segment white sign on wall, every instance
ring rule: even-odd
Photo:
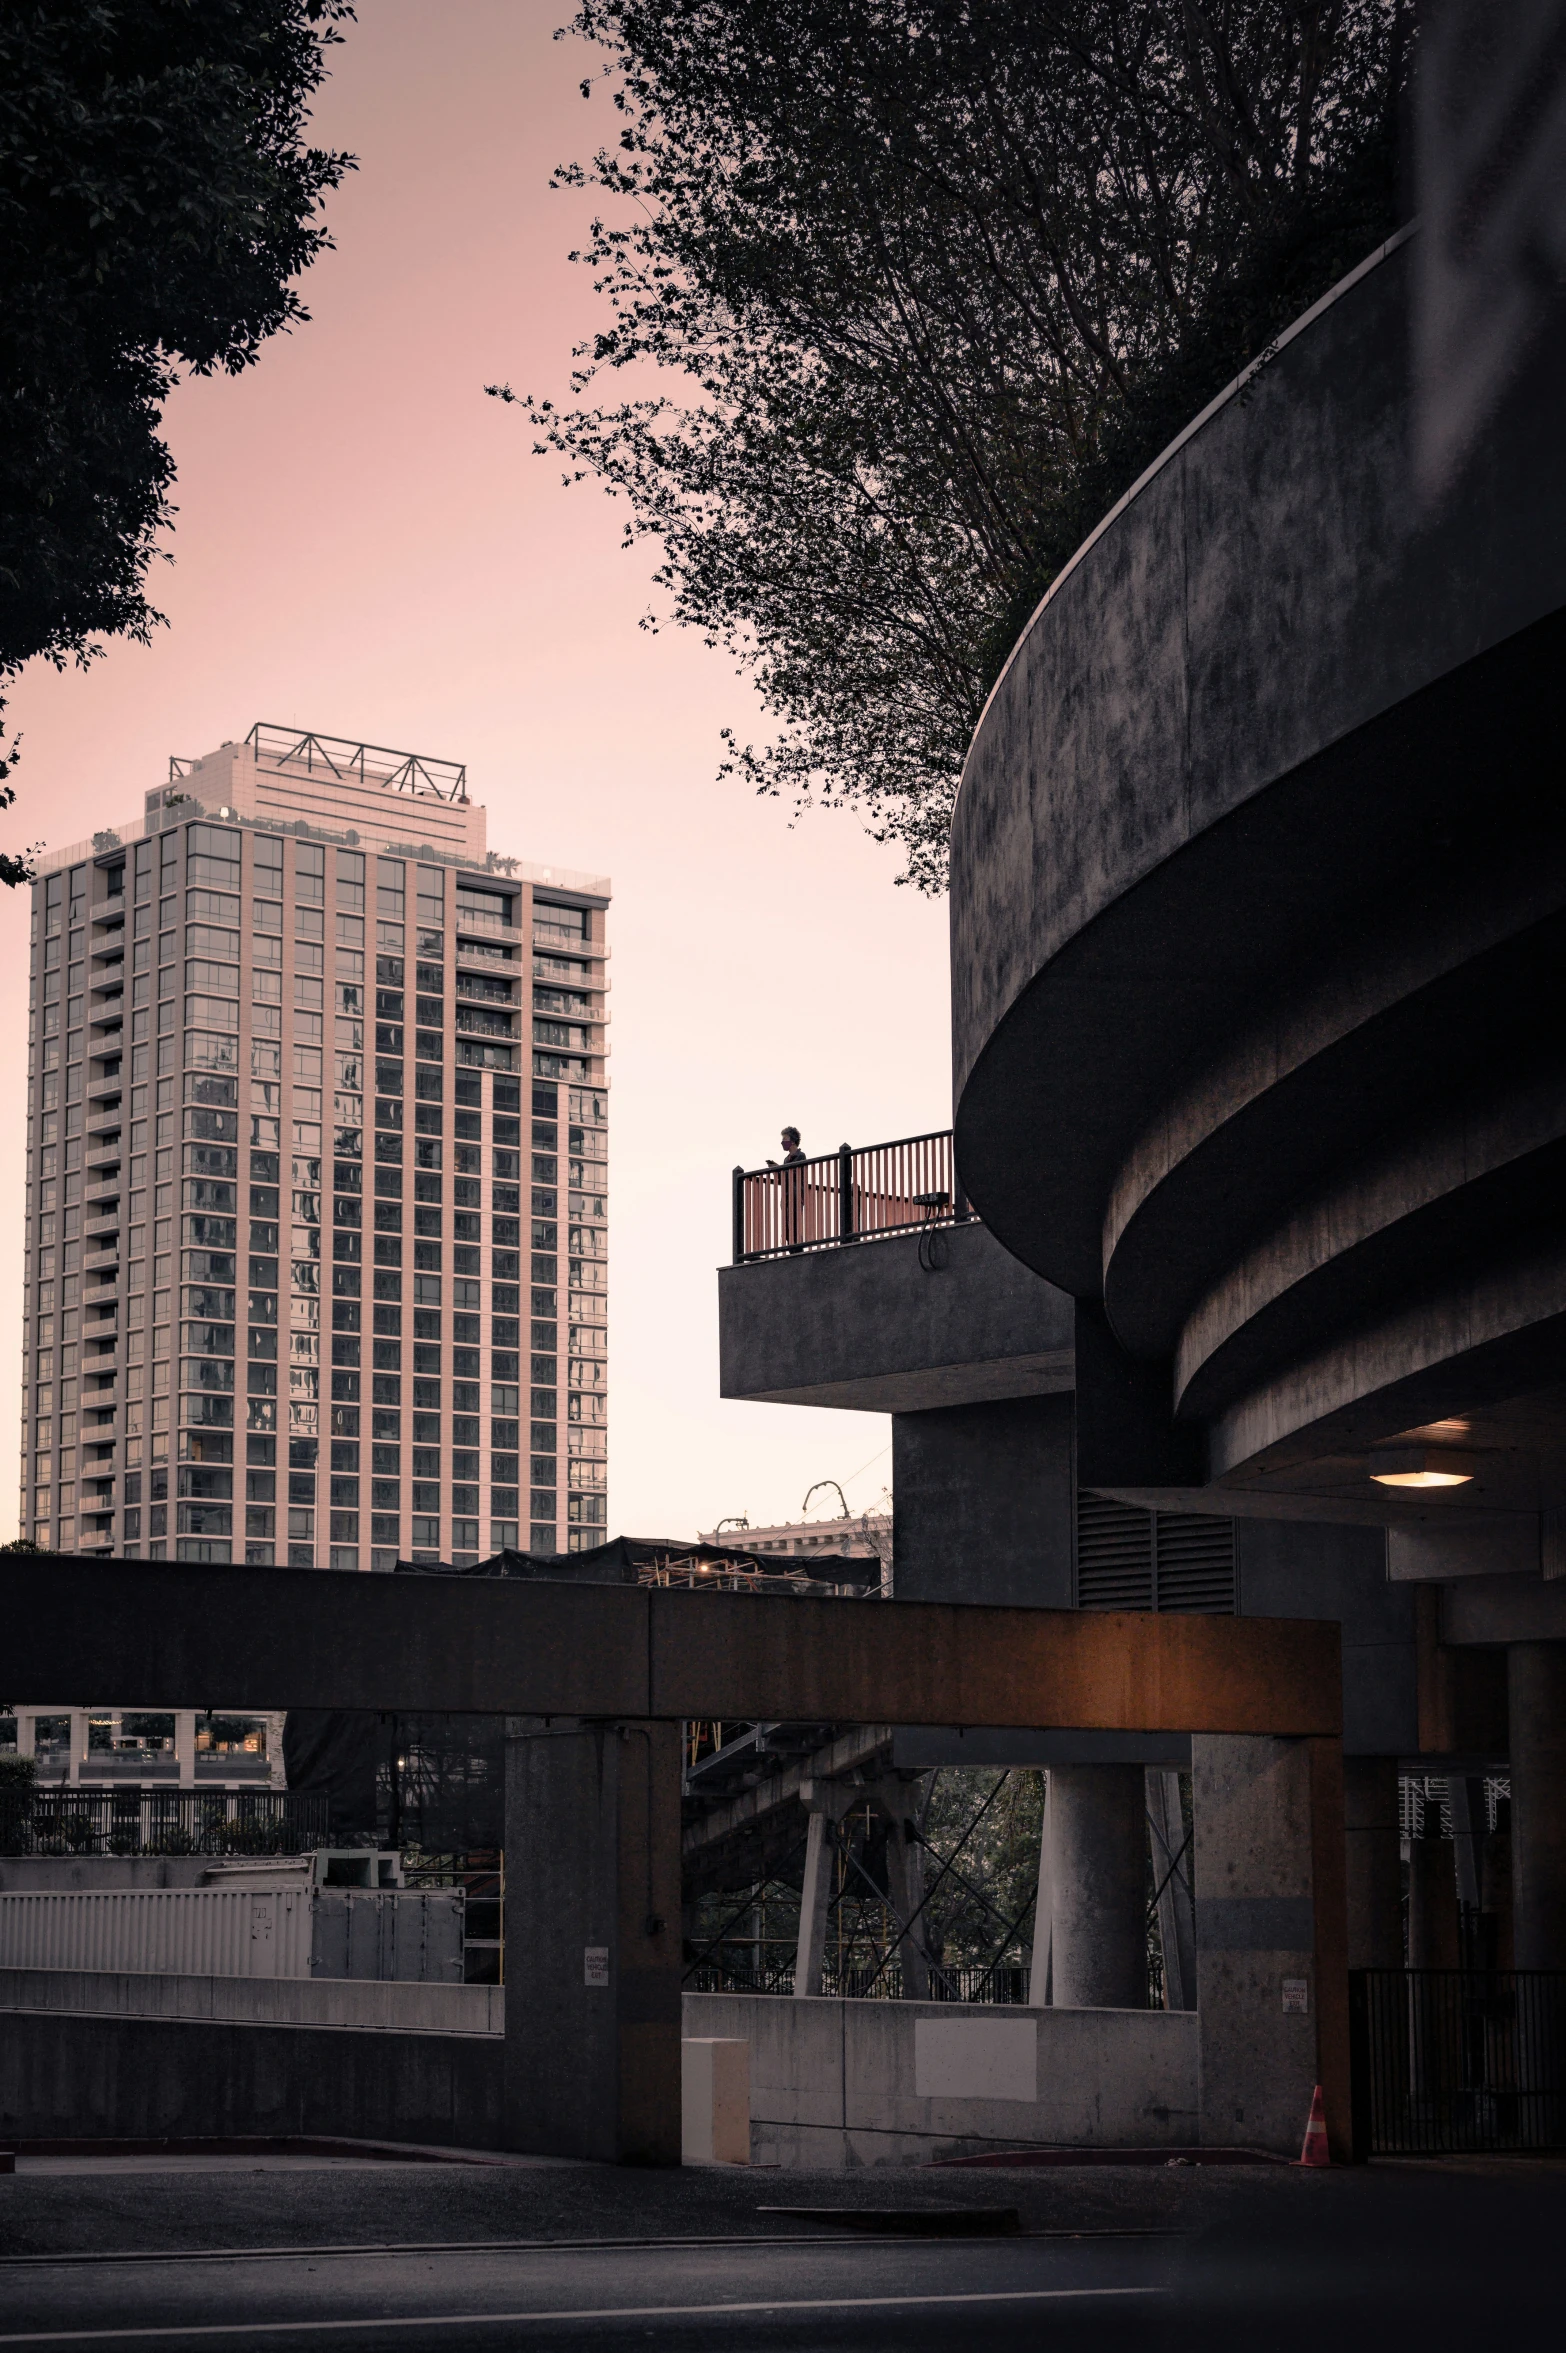
[[[586,1946],[584,1950],[584,1983],[588,1986],[607,1987],[609,1983],[609,1948],[601,1946]]]
[[[922,2019],[915,2021],[915,2092],[918,2097],[932,2098],[1036,2101],[1037,2095],[1037,2021],[1032,2018],[989,2018],[977,2019]]]

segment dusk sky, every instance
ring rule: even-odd
[[[715,1270],[729,1250],[729,1169],[774,1154],[781,1122],[799,1124],[807,1152],[907,1135],[950,1122],[945,908],[894,884],[900,861],[842,816],[805,816],[716,779],[722,726],[765,727],[750,688],[690,634],[643,632],[653,555],[618,551],[625,509],[535,455],[524,415],[483,396],[486,381],[562,396],[574,347],[603,315],[587,272],[566,259],[590,215],[587,199],[550,190],[550,170],[613,135],[606,97],[578,95],[589,53],[554,36],[563,0],[362,0],[316,114],[316,137],[361,159],[326,214],[337,245],[304,282],[312,323],[269,344],[246,377],[187,384],[169,407],[179,520],[151,592],[170,623],[147,649],[117,644],[87,673],[30,667],[11,703],[26,742],[4,839],[63,845],[137,813],[173,754],[200,755],[264,718],[464,761],[496,850],[611,875],[611,1531],[685,1536],[741,1511],[755,1524],[795,1516],[812,1481],[839,1478],[856,1510],[872,1505],[891,1475],[887,1418],[718,1401]],[[0,1199],[13,1247],[0,1270],[3,1401],[19,1401],[28,893],[4,894],[0,933],[12,1019],[0,1040],[0,1087],[16,1111],[0,1144]],[[5,1481],[4,1533],[15,1531],[15,1490]]]

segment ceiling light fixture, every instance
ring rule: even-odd
[[[1423,1490],[1451,1488],[1472,1482],[1475,1472],[1471,1459],[1445,1447],[1388,1447],[1376,1450],[1370,1457],[1369,1476],[1377,1483],[1391,1487]]]

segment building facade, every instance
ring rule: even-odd
[[[33,892],[21,1530],[44,1548],[142,1557],[371,1570],[404,1558],[464,1562],[504,1546],[566,1551],[603,1541],[607,1524],[607,880],[494,855],[461,766],[261,724],[202,760],[177,762],[138,820],[43,861]]]

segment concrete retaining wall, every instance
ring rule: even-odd
[[[1200,2029],[1195,2013],[1005,2008],[967,2010],[954,2005],[727,1995],[685,1995],[683,2032],[688,2037],[739,2037],[749,2042],[753,2162],[791,2166],[856,2167],[899,2164],[1025,2145],[1186,2146],[1198,2140]]]
[[[493,2148],[502,2146],[501,2043],[488,2035],[384,2032],[13,2010],[0,2013],[0,2142],[7,2138],[130,2138],[325,2134],[458,2147]]]
[[[242,2024],[304,2026],[358,2031],[500,2035],[504,2032],[504,1989],[497,1987],[366,1980],[254,1979],[200,1975],[58,1969],[0,1968],[0,2009]]]

